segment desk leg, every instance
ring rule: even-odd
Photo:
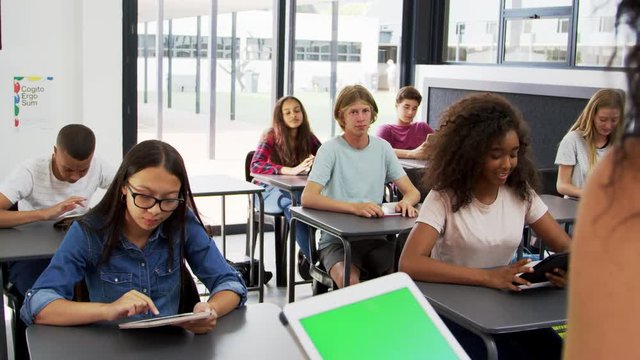
[[[260,270],[265,267],[264,260],[264,202],[263,198],[262,193],[258,193],[259,203],[260,203],[259,210],[260,208],[259,223],[259,268],[258,275],[259,297],[259,301],[261,304],[264,300],[264,272]]]
[[[340,239],[342,242],[344,249],[344,268],[343,287],[346,287],[350,285],[350,275],[351,255],[350,244],[347,240],[340,237]]]
[[[296,284],[294,271],[295,267],[294,261],[295,255],[295,251],[296,227],[297,221],[293,216],[290,223],[290,227],[289,234],[290,235],[289,242],[289,258],[288,260],[289,264],[287,280],[288,286],[288,302],[290,303],[295,300],[295,288]]]
[[[263,302],[264,298],[264,286],[263,271],[259,271],[264,267],[264,239],[263,235],[264,213],[263,209],[264,207],[264,201],[261,193],[258,193],[259,207],[260,212],[258,225],[259,237],[258,239],[259,243],[259,253],[258,272],[257,277],[258,281],[259,303]],[[255,269],[253,265],[253,261],[255,257],[255,248],[252,243],[249,248],[250,268],[250,283],[253,284],[256,278]],[[251,210],[250,215],[251,226],[250,227],[250,237],[252,240],[255,236],[255,212]],[[255,197],[252,197],[250,201],[251,209],[254,209],[255,203]]]
[[[4,294],[3,290],[0,294],[0,319],[2,322],[0,325],[0,359],[7,360],[8,358],[7,339],[5,314],[4,310],[5,306],[4,299]],[[0,283],[3,283],[3,275],[1,270],[0,273]]]
[[[498,354],[497,347],[494,340],[492,336],[484,333],[478,332],[471,330],[480,337],[484,342],[486,346],[487,350],[487,359],[490,360],[497,360],[498,358]]]
[[[221,211],[222,209],[221,216],[221,237],[223,249],[223,255],[226,259],[226,232],[225,227],[226,229],[226,206],[225,197],[223,194],[221,197]]]

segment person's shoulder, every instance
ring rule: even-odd
[[[384,139],[374,136],[369,135],[369,142],[370,146],[380,149],[391,151],[393,151],[393,149],[390,143]]]
[[[263,142],[274,142],[275,140],[275,135],[274,131],[272,127],[269,127],[263,131],[260,137],[260,141]]]
[[[567,139],[575,141],[583,140],[584,142],[584,135],[582,131],[580,130],[571,130],[573,131],[569,131],[564,137],[564,139]]]
[[[426,122],[422,121],[413,121],[410,126],[414,129],[426,130],[430,130],[431,128]]]
[[[322,147],[326,149],[327,148],[333,148],[341,145],[346,143],[342,137],[343,136],[336,136],[326,141],[322,144]]]

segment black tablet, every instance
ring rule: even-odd
[[[73,215],[71,216],[67,216],[62,218],[54,223],[53,226],[56,228],[61,229],[66,231],[71,226],[73,222],[81,218],[83,216],[81,215]]]
[[[533,265],[534,272],[528,273],[523,273],[519,275],[521,278],[526,280],[533,284],[541,284],[537,286],[548,285],[548,280],[545,275],[547,273],[553,273],[553,270],[557,268],[567,271],[569,259],[569,253],[557,253],[549,256],[538,262]],[[520,284],[515,284],[522,287]],[[525,285],[524,287],[529,287]]]

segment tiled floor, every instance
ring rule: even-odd
[[[274,272],[274,276],[265,287],[264,302],[273,303],[280,307],[287,303],[287,287],[275,287],[275,262],[274,237],[272,232],[265,233],[265,270]],[[227,251],[229,259],[237,259],[242,257],[244,253],[245,239],[245,234],[233,235],[227,236]],[[311,286],[306,284],[296,286],[296,300],[307,298],[312,295]],[[10,309],[6,308],[5,309],[7,335],[8,339],[12,338],[10,322],[11,322]],[[248,303],[258,303],[258,294],[255,290],[248,293]],[[9,359],[13,359],[13,354],[12,341],[8,341],[9,355]],[[219,248],[222,248],[220,238],[215,238]]]

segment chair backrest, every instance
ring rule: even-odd
[[[540,194],[548,194],[558,196],[562,196],[557,190],[556,183],[557,185],[558,170],[557,166],[552,168],[543,168],[538,170],[540,177],[541,185]]]
[[[245,181],[250,182],[252,181],[251,172],[250,170],[252,159],[254,155],[255,151],[254,152],[253,150],[248,152],[245,158],[245,168],[244,166],[245,174]]]
[[[2,263],[1,266],[0,271],[2,271],[2,284],[3,290],[7,290],[6,288],[8,284],[8,266],[6,263]],[[18,211],[18,204],[17,202],[13,204],[6,210],[11,211]]]

